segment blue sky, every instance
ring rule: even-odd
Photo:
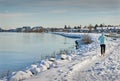
[[[0,0],[0,27],[5,28],[13,28],[25,26],[34,26],[53,27],[64,27],[64,25],[68,25],[72,26],[79,25],[87,25],[91,24],[95,25],[96,23],[99,24],[103,23],[106,24],[120,24],[120,0]]]

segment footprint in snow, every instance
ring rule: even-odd
[[[68,81],[66,78],[64,81]]]
[[[60,76],[62,74],[57,74]]]
[[[59,73],[63,73],[63,70],[58,70]]]
[[[57,78],[54,78],[54,80],[57,80]]]
[[[65,78],[67,75],[64,75]]]

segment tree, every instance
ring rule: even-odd
[[[93,27],[91,24],[88,26],[89,32],[91,32]]]
[[[81,26],[76,27],[79,29],[81,29]]]
[[[100,27],[103,27],[103,24],[100,24]]]
[[[94,30],[96,30],[98,26],[98,24],[96,24],[94,28]]]
[[[64,29],[67,29],[67,26],[65,24]]]
[[[68,25],[68,29],[71,29],[70,25],[69,27]]]
[[[74,29],[77,29],[76,25],[75,27],[74,25]]]

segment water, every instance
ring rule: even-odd
[[[40,60],[41,56],[42,54],[42,56],[49,55],[56,51],[58,51],[62,49],[66,49],[72,46],[73,44],[74,46],[74,39],[66,38],[62,36],[52,34],[42,33],[0,33],[0,72],[1,74],[9,70],[12,71],[14,71],[22,69],[35,62],[39,60]]]

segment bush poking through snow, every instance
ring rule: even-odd
[[[86,34],[84,35],[83,35],[82,39],[82,43],[85,44],[91,44],[93,41],[90,35]]]

